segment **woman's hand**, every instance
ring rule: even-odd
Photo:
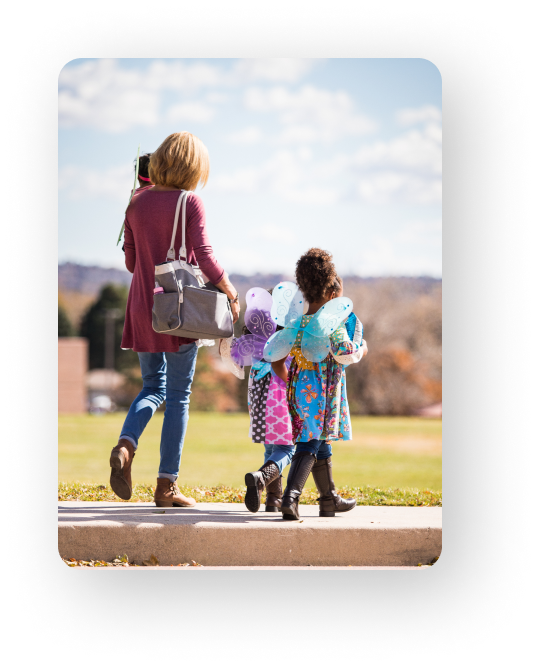
[[[222,292],[226,294],[229,300],[234,323],[238,322],[240,311],[240,306],[239,301],[238,294],[231,282],[229,280],[227,275],[225,274],[222,280],[218,283],[216,285]]]
[[[234,302],[231,302],[230,305],[233,318],[233,323],[235,323],[238,321],[240,313],[240,306],[238,301]]]

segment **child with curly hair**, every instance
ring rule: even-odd
[[[334,517],[336,512],[344,512],[352,509],[357,502],[353,499],[344,499],[337,494],[332,475],[332,454],[331,441],[351,439],[351,427],[345,380],[345,366],[359,361],[367,352],[367,344],[362,338],[361,324],[353,313],[332,332],[329,338],[329,355],[318,363],[309,361],[302,352],[302,339],[306,328],[314,316],[330,301],[341,297],[343,293],[342,283],[333,264],[331,254],[321,249],[311,248],[296,263],[296,282],[309,306],[308,310],[302,317],[291,352],[293,359],[288,371],[285,363],[286,358],[272,362],[272,367],[277,376],[287,382],[287,398],[293,426],[293,438],[296,443],[296,452],[292,459],[287,481],[281,504],[282,519],[291,520],[299,519],[298,502],[310,472],[313,474],[319,495],[319,516]]]

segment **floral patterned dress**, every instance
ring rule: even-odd
[[[349,334],[347,326],[343,322],[329,338],[331,353],[320,363],[312,363],[305,358],[301,351],[303,331],[299,329],[291,354],[293,358],[288,374],[287,397],[292,423],[294,442],[306,442],[313,439],[331,441],[352,439],[352,435],[349,409],[346,392],[345,366],[360,360],[363,354],[361,333],[354,330],[352,338]],[[304,315],[301,324],[302,329],[311,321],[312,315]]]

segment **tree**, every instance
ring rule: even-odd
[[[441,281],[416,278],[381,278],[361,282],[345,278],[345,296],[352,298],[354,309],[364,326],[364,337],[368,344],[369,352],[366,359],[347,368],[347,393],[351,414],[396,415],[409,415],[419,409],[441,401],[442,395],[442,379],[441,356],[442,336]]]
[[[58,337],[70,337],[75,335],[75,330],[72,323],[68,316],[66,311],[63,306],[59,304],[58,307]]]
[[[133,367],[138,365],[138,356],[132,351],[121,350],[121,343],[128,292],[128,288],[122,285],[109,283],[103,287],[97,299],[91,306],[83,318],[81,325],[81,335],[89,339],[89,368],[101,368],[105,367],[106,339],[106,318],[110,317],[113,328],[113,336],[114,368],[120,370]]]
[[[219,368],[219,359],[217,351],[217,341],[214,348],[204,347],[199,348],[196,369],[193,381],[190,405],[193,410],[204,411],[238,411],[237,392],[237,385],[238,379],[224,369]]]

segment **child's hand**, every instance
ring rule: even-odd
[[[367,343],[363,338],[362,340],[362,348],[364,349],[363,356],[367,355],[368,351]]]
[[[285,384],[287,383],[288,369],[285,362],[287,358],[271,363],[272,368],[277,377],[281,379]]]

